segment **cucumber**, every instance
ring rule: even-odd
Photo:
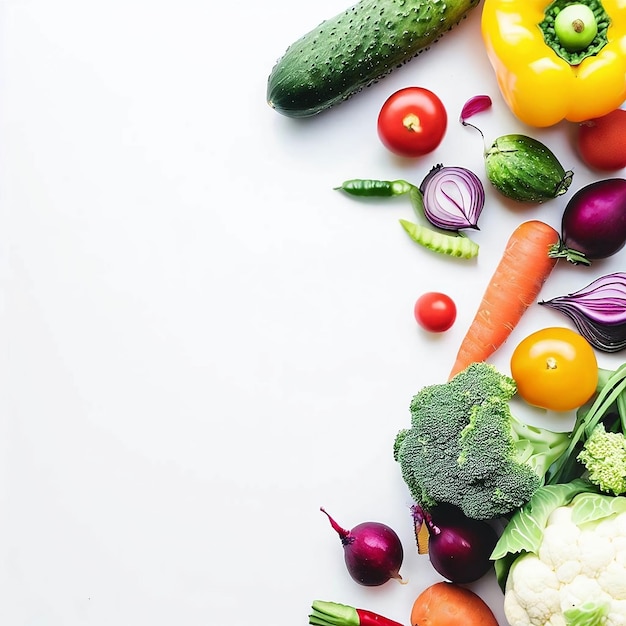
[[[570,186],[574,175],[571,170],[566,171],[552,151],[540,141],[522,134],[509,134],[497,138],[485,153],[485,164],[487,177],[493,186],[504,196],[520,202],[541,202],[558,197],[566,192]]]
[[[362,0],[343,12],[327,20],[292,44],[274,66],[268,78],[267,101],[272,108],[289,117],[299,118],[313,116],[343,101],[406,62],[427,48],[462,20],[470,10],[479,4],[480,0]]]

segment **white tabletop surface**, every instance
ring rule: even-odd
[[[479,117],[486,138],[519,131],[542,139],[575,174],[573,189],[597,178],[572,151],[572,126],[562,125],[542,131],[521,126],[502,102],[479,36],[480,8],[432,49],[346,103],[313,119],[295,122],[271,110],[265,101],[266,79],[274,63],[295,38],[347,7],[340,0],[243,2],[115,0],[1,0],[0,5],[0,375],[0,623],[12,626],[290,626],[306,624],[311,601],[321,598],[371,610],[408,625],[412,601],[425,586],[440,579],[425,556],[416,553],[408,509],[411,501],[391,452],[396,432],[408,424],[410,399],[423,385],[445,380],[462,337],[511,231],[524,219],[539,218],[558,228],[569,194],[540,206],[513,207],[487,186],[487,201],[475,239],[482,246],[478,259],[463,262],[434,254],[412,243],[397,221],[414,217],[409,204],[365,205],[332,189],[347,178],[405,178],[417,183],[435,163],[470,167],[485,181],[480,136],[457,122],[463,102],[477,94],[490,94],[494,108]],[[378,141],[375,124],[380,105],[395,89],[413,84],[435,90],[450,113],[446,138],[434,153],[411,163],[394,158]],[[346,574],[341,545],[320,509],[323,505],[347,528],[369,519],[387,523],[399,533],[405,547],[404,585],[392,582],[375,589],[360,587]],[[458,303],[458,321],[448,333],[432,336],[418,328],[413,317],[414,300],[430,289],[448,292]],[[601,274],[624,268],[622,254],[584,269],[560,263],[542,292],[544,298],[571,292]],[[534,329],[568,322],[556,313],[534,306],[492,361],[506,371],[515,344]],[[491,575],[469,586],[487,600],[503,626],[502,594]],[[624,356],[599,355],[602,366],[616,366]],[[566,427],[570,416],[537,416]]]

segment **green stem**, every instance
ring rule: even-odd
[[[312,604],[312,612],[309,616],[309,624],[316,626],[359,626],[360,621],[356,608],[338,603],[315,600]]]
[[[581,252],[567,247],[561,238],[557,243],[551,246],[548,252],[548,256],[551,258],[561,259],[562,258],[575,265],[591,265],[591,261]]]
[[[623,410],[626,399],[626,362],[614,371],[599,368],[599,375],[598,392],[591,404],[580,408],[577,414],[576,422],[570,436],[568,448],[560,458],[550,469],[550,476],[547,482],[551,484],[567,481],[572,478],[567,474],[575,463],[578,446],[586,440],[597,425],[609,412],[615,405],[620,410],[620,404]],[[620,411],[622,425],[626,420],[626,410],[623,415]]]

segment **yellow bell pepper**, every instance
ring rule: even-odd
[[[504,100],[517,118],[530,126],[549,127],[563,120],[579,122],[602,116],[621,106],[626,99],[626,0],[601,0],[600,8],[603,12],[594,41],[595,48],[587,52],[588,56],[579,60],[586,52],[574,53],[574,62],[563,57],[563,47],[554,33],[554,19],[552,19],[552,34],[557,41],[556,52],[540,26],[553,5],[557,5],[556,14],[566,5],[575,3],[564,0],[557,0],[552,3],[548,0],[484,0],[481,21],[481,31],[489,60],[495,72],[497,82]],[[578,0],[577,4],[585,4],[598,7],[600,0]]]

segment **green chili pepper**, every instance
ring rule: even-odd
[[[408,221],[400,218],[400,223],[413,241],[435,252],[459,258],[471,259],[477,256],[479,249],[479,245],[467,237],[462,235],[457,235],[445,234],[434,230]]]
[[[397,196],[405,194],[415,187],[413,185],[404,180],[396,180],[392,181],[369,179],[352,179],[343,182],[340,186],[334,189],[344,191],[352,195],[366,197],[388,197]]]

